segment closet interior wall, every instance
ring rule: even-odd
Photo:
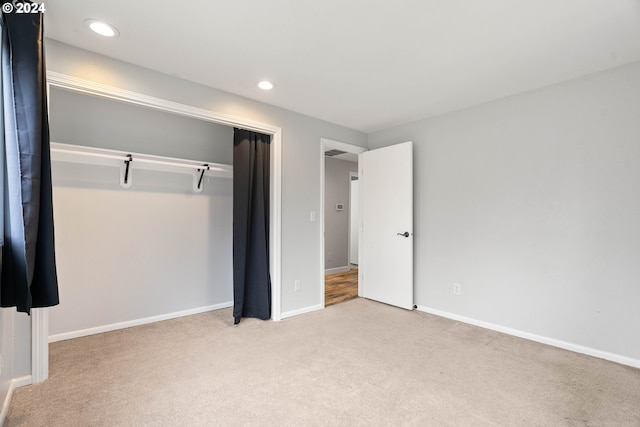
[[[193,192],[192,176],[188,174],[132,169],[132,187],[120,187],[119,168],[78,162],[54,161],[52,167],[57,262],[61,304],[50,309],[50,340],[55,341],[184,314],[229,306],[232,300],[232,179],[204,176],[202,193]],[[50,118],[51,140],[60,143],[226,164],[232,164],[233,128],[128,104],[59,89],[52,88],[50,94]]]

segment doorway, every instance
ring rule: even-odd
[[[322,138],[321,165],[321,194],[322,198],[321,207],[321,263],[322,269],[321,276],[323,308],[353,299],[360,295],[359,288],[358,254],[360,201],[358,191],[359,155],[367,149],[336,141]]]

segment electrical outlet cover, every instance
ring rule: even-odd
[[[461,284],[457,283],[454,283],[453,286],[453,293],[457,295],[460,295],[461,293]]]

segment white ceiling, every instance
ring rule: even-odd
[[[46,2],[45,36],[108,56],[366,132],[373,131],[462,108],[640,60],[640,0],[234,0],[192,0],[188,2],[161,0],[58,0]],[[91,33],[82,21],[89,18],[102,19],[115,25],[121,33],[118,39],[106,39]],[[261,92],[254,84],[265,77],[277,84],[272,92]]]

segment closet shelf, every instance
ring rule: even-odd
[[[202,191],[203,176],[226,178],[233,178],[233,169],[232,165],[167,157],[131,152],[127,152],[69,144],[51,142],[50,147],[52,161],[66,162],[121,167],[121,186],[130,187],[132,180],[132,171],[136,169],[163,171],[189,174],[194,176],[194,191]]]

